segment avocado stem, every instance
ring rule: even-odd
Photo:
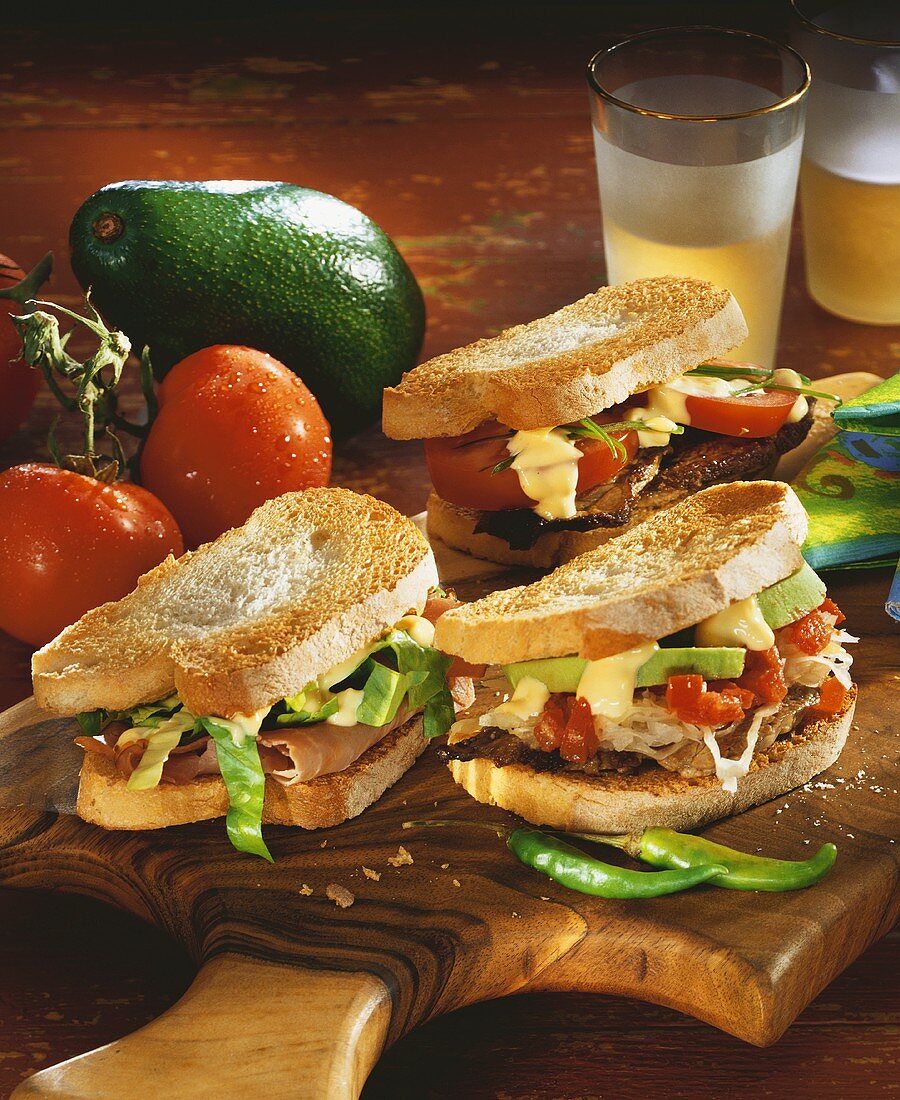
[[[113,212],[104,211],[92,222],[92,232],[95,238],[104,243],[111,243],[123,235],[125,227],[122,218]]]

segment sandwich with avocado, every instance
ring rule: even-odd
[[[455,779],[476,799],[514,811],[534,823],[572,831],[630,834],[651,825],[687,829],[768,800],[804,783],[837,760],[850,728],[856,697],[846,645],[857,640],[842,629],[844,616],[800,554],[808,520],[792,489],[781,483],[756,481],[710,487],[648,520],[619,538],[564,565],[532,585],[501,591],[447,612],[437,623],[435,644],[466,661],[501,666],[506,698],[493,697],[481,714],[453,724],[444,753]]]
[[[743,341],[748,330],[737,302],[729,292],[697,279],[664,277],[605,287],[551,315],[422,363],[384,393],[384,433],[396,439],[422,438],[433,488],[427,504],[428,534],[455,548],[494,562],[550,568],[623,533],[647,517],[709,485],[769,475],[780,455],[800,445],[809,430],[816,391],[794,370],[771,370],[718,358]]]
[[[152,829],[225,816],[229,838],[237,849],[270,858],[261,830],[263,822],[317,829],[357,816],[408,770],[430,738],[447,730],[454,719],[454,700],[471,703],[471,680],[455,675],[450,660],[433,647],[434,620],[455,601],[439,590],[432,551],[414,524],[381,501],[343,489],[325,488],[286,494],[259,507],[244,525],[176,560],[171,557],[140,579],[134,593],[90,611],[33,656],[32,671],[37,705],[58,714],[77,716],[84,754],[77,801],[78,815],[107,829]]]

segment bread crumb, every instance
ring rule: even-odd
[[[398,847],[398,851],[396,855],[388,858],[388,863],[394,867],[399,867],[405,865],[410,865],[414,862],[413,858],[407,849],[402,845]]]
[[[550,897],[542,896],[539,899],[546,902],[551,900]]]
[[[309,896],[313,894],[313,890],[308,884],[304,883],[299,890],[298,893],[303,896]]]
[[[326,896],[336,904],[339,908],[347,908],[353,905],[355,901],[355,895],[348,889],[338,884],[330,883],[326,888]]]
[[[454,887],[460,887],[461,885],[460,881],[455,878],[451,880]]]
[[[364,874],[366,878],[378,882],[381,877],[381,873],[363,865],[362,868]]]
[[[448,863],[443,863],[440,865],[442,870],[443,869],[449,869],[450,864]]]
[[[326,847],[327,843],[327,839],[321,842],[319,846],[322,850]]]

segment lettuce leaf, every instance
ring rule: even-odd
[[[97,709],[89,712],[83,712],[76,715],[76,719],[84,735],[90,737],[98,737],[111,719],[108,711],[101,709]]]
[[[290,699],[285,699],[286,710],[275,718],[276,723],[281,726],[301,726],[321,722],[339,710],[339,701],[336,696],[329,699],[319,708],[315,710],[308,710],[301,707],[296,709],[291,705],[293,700],[299,700],[300,696],[295,696]]]
[[[235,738],[230,730],[208,717],[201,717],[199,721],[215,742],[219,766],[228,793],[229,807],[226,817],[226,827],[230,841],[237,850],[262,857],[270,862],[274,861],[262,837],[262,815],[265,792],[265,778],[255,737],[251,736]]]
[[[455,707],[452,696],[445,682],[442,689],[425,703],[423,719],[423,733],[425,738],[429,740],[446,733],[454,722],[456,717]]]
[[[393,721],[407,693],[413,685],[411,677],[394,670],[386,665],[374,661],[364,686],[362,699],[357,710],[357,721],[373,727],[380,727]]]

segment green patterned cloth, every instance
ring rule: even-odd
[[[855,564],[875,564],[896,560],[900,554],[900,474],[868,465],[853,458],[840,433],[819,451],[792,483],[809,516],[809,533],[803,548],[804,557],[815,570]],[[863,396],[868,398],[884,387],[880,386]],[[900,383],[897,376],[886,383]],[[879,434],[885,430],[879,425]]]
[[[900,371],[875,387],[845,402],[834,411],[833,418],[840,429],[889,436],[900,436]]]

